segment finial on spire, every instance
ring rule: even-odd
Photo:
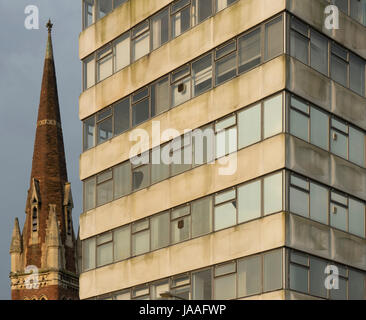
[[[47,24],[46,25],[47,29],[48,27],[48,32],[50,33],[52,29],[53,25],[51,22],[51,20],[49,19]]]

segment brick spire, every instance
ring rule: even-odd
[[[26,206],[26,219],[21,237],[23,242],[21,257],[17,260],[15,254],[13,260],[20,261],[21,266],[12,266],[12,270],[19,270],[26,273],[26,266],[36,266],[44,275],[44,279],[50,278],[55,279],[55,274],[65,274],[58,279],[69,278],[69,284],[66,280],[61,284],[54,280],[43,282],[44,289],[37,289],[34,293],[38,299],[44,294],[49,299],[78,298],[77,285],[76,247],[74,231],[72,226],[71,211],[73,206],[70,186],[68,182],[64,147],[59,106],[57,85],[51,34],[52,24],[50,20],[46,26],[48,30],[48,37],[45,56],[36,130],[32,163],[32,168]],[[22,299],[31,293],[19,285],[12,285],[12,293],[13,299]],[[11,274],[11,279],[16,283],[21,275]]]

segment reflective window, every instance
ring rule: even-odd
[[[326,150],[329,150],[329,116],[325,113],[316,108],[311,108],[310,113],[311,122],[310,139],[311,143],[322,148]]]
[[[238,0],[216,0],[216,11],[220,11],[224,9],[228,6],[235,2],[236,1]]]
[[[84,133],[83,140],[84,145],[82,149],[87,150],[95,146],[95,118],[94,116],[89,118],[83,122],[83,129]]]
[[[227,155],[233,152],[237,151],[237,137],[236,116],[234,115],[217,122],[215,126],[216,136],[216,157],[219,158]]]
[[[264,178],[264,214],[267,215],[271,213],[277,212],[282,210],[282,172]]]
[[[310,184],[310,218],[321,223],[328,224],[328,214],[329,210],[328,208],[329,198],[329,194],[328,189],[312,182]]]
[[[106,15],[112,11],[112,0],[99,0],[97,1],[98,5],[97,16],[99,19],[104,17]]]
[[[346,50],[334,43],[332,43],[331,50],[331,78],[338,82],[344,86],[347,86],[347,81],[348,59],[348,55]]]
[[[104,142],[112,138],[113,136],[113,120],[112,113],[113,113],[111,108],[107,108],[97,114],[97,143],[99,144]]]
[[[132,224],[132,256],[134,256],[148,252],[150,249],[150,239],[149,220],[147,219],[142,221],[138,222]]]
[[[357,21],[365,26],[366,26],[366,0],[350,0],[350,15],[352,18],[357,20]]]
[[[236,189],[224,192],[215,196],[215,203],[214,224],[215,222],[214,229],[215,231],[226,228],[232,226],[236,224]]]
[[[326,276],[327,276],[324,271],[325,271],[327,264],[324,260],[313,257],[310,257],[310,294],[313,295],[320,297],[326,298],[327,296],[327,290],[324,284],[325,282]]]
[[[170,169],[169,164],[166,163],[165,160],[162,155],[162,150],[167,146],[160,146],[158,147],[153,149],[152,152],[151,176],[151,184],[153,184],[166,179],[169,178],[170,173]]]
[[[297,137],[306,141],[309,141],[309,125],[310,121],[309,114],[310,113],[309,106],[298,99],[291,97],[290,120],[290,133]]]
[[[114,198],[116,199],[128,194],[131,192],[131,166],[129,162],[125,162],[113,168],[113,172],[114,192]]]
[[[97,81],[101,81],[113,74],[113,51],[111,47],[108,47],[98,52],[97,59]]]
[[[273,58],[282,53],[284,49],[284,45],[283,34],[284,33],[282,19],[282,15],[269,22],[265,26],[265,60]]]
[[[114,72],[116,72],[120,70],[130,64],[130,38],[129,33],[125,33],[127,34],[123,35],[117,39],[114,45],[115,50],[115,54],[114,59],[115,59],[114,66]]]
[[[123,260],[129,258],[131,254],[130,250],[131,242],[131,237],[130,226],[126,226],[126,227],[119,228],[113,231],[114,255],[114,261],[118,261]]]
[[[324,75],[328,75],[328,42],[327,38],[323,36],[319,33],[313,30],[311,30],[311,56],[310,61],[311,63],[311,67],[324,74]]]
[[[95,60],[93,55],[84,60],[84,89],[87,89],[91,87],[95,84]]]
[[[149,152],[145,152],[141,157],[140,160],[141,158],[140,164],[132,165],[133,166],[132,173],[132,189],[133,191],[145,188],[149,185],[149,164],[148,166],[149,160]],[[133,159],[132,163],[136,163]]]
[[[276,290],[282,288],[282,250],[277,250],[264,254],[263,277],[263,290],[264,292]]]
[[[169,76],[159,80],[151,86],[151,116],[154,116],[164,112],[168,110],[170,106],[169,95]]]
[[[246,34],[239,38],[238,40],[239,70],[238,68],[239,73],[245,72],[260,64],[261,60],[261,40],[260,42],[261,34],[261,30],[262,29],[258,28]]]
[[[335,119],[332,119],[331,140],[331,152],[335,153],[337,155],[346,159],[347,159],[348,151],[348,127],[343,123]]]
[[[212,54],[209,54],[192,63],[192,80],[193,92],[193,96],[196,96],[208,90],[212,87]]]
[[[133,61],[135,61],[149,53],[150,49],[150,40],[149,21],[145,21],[133,29],[132,34],[132,55]]]
[[[236,263],[234,262],[224,265],[220,265],[215,267],[214,276],[215,276],[214,283],[214,300],[223,300],[236,299]]]
[[[83,254],[82,255],[83,267],[83,271],[85,271],[96,268],[95,267],[96,245],[96,238],[95,237],[82,241],[82,250]]]
[[[331,192],[330,221],[330,225],[333,227],[340,229],[344,231],[347,231],[348,209],[348,198],[340,194],[333,192]]]
[[[364,203],[355,200],[351,198],[349,198],[349,232],[356,235],[361,237],[365,237],[365,207]]]
[[[169,237],[170,217],[169,212],[165,212],[165,213],[157,215],[151,218],[151,250],[159,249],[168,245],[170,241]]]
[[[188,30],[190,27],[191,17],[190,13],[191,11],[190,4],[190,0],[181,0],[174,2],[171,9],[172,13],[171,21],[172,25],[172,34],[173,38],[174,38]]]
[[[196,24],[201,22],[212,15],[213,13],[213,0],[193,0],[193,12],[195,12],[195,18]]]
[[[257,218],[261,216],[261,181],[259,180],[242,186],[238,188],[238,223],[249,221]]]
[[[192,203],[192,237],[197,237],[212,232],[212,196],[197,200]]]
[[[91,177],[93,178],[87,179],[84,183],[84,210],[87,211],[91,209],[95,208],[96,189],[95,188],[95,177]]]
[[[309,43],[310,39],[309,38],[308,29],[307,25],[303,23],[299,20],[294,17],[291,17],[291,22],[290,45],[290,51],[292,56],[304,63],[308,65],[309,57]]]
[[[145,121],[149,118],[149,92],[148,88],[146,88],[135,94],[132,98],[132,125],[135,126]]]
[[[349,284],[348,288],[349,288],[348,294],[348,298],[351,300],[364,300],[365,298],[365,276],[363,273],[350,269],[349,272]]]
[[[171,234],[172,240],[171,240],[173,244],[176,243],[189,239],[191,236],[191,229],[190,225],[191,225],[190,205],[185,205],[183,206],[172,210],[171,217]]]
[[[98,236],[96,241],[97,247],[97,267],[112,263],[113,261],[113,244],[112,240],[113,240],[112,234],[113,233],[109,232],[102,235]]]
[[[295,252],[291,252],[291,260],[289,274],[290,272],[290,289],[306,293],[308,292],[308,274],[309,264],[307,256]]]
[[[238,261],[238,296],[243,297],[262,293],[261,292],[262,274],[262,269],[261,256],[255,256],[247,258]]]
[[[290,211],[297,214],[301,215],[305,217],[309,217],[309,183],[308,181],[294,175],[291,175],[290,180],[290,190],[289,194],[290,200]]]
[[[365,134],[359,130],[356,129],[352,127],[349,127],[349,160],[363,167],[365,166]]]
[[[94,23],[94,0],[84,0],[84,28],[86,28],[92,24]]]
[[[206,270],[200,271],[192,273],[192,299],[195,300],[211,300],[212,298],[212,272],[211,268]]]
[[[169,8],[167,8],[156,15],[152,17],[151,23],[152,29],[152,50],[153,50],[159,47],[165,43],[169,40]]]
[[[215,80],[216,85],[220,84],[236,76],[236,64],[237,66],[236,57],[236,41],[231,41],[230,43],[226,44],[222,47],[219,47],[215,52],[216,68],[216,82]]]
[[[281,94],[269,99],[264,102],[264,138],[270,137],[282,132],[282,94]]]
[[[252,107],[246,109],[238,113],[238,133],[239,137],[238,144],[239,149],[243,148],[260,141],[261,139],[261,103]]]
[[[129,129],[130,119],[130,104],[129,97],[125,99],[120,101],[115,104],[113,110],[114,108],[114,135],[117,135],[122,133],[128,130]]]
[[[100,206],[113,200],[113,181],[112,176],[113,178],[112,170],[108,170],[103,173],[97,175],[97,201],[96,206]]]

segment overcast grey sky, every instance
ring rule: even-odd
[[[82,209],[82,188],[79,178],[78,163],[81,150],[81,123],[78,117],[78,100],[81,90],[81,64],[78,58],[78,36],[81,30],[81,0],[0,0],[0,170],[1,174],[0,185],[1,202],[0,207],[0,299],[10,299],[10,283],[9,279],[10,263],[9,247],[15,217],[19,218],[21,230],[25,220],[25,208],[26,194],[29,184],[34,140],[47,35],[46,23],[50,17],[54,23],[53,34],[53,45],[58,84],[58,88],[68,172],[68,176],[72,186],[75,207],[73,211],[74,228],[78,228],[78,219]],[[24,26],[26,15],[24,11],[27,5],[36,5],[39,9],[40,30],[27,30]]]

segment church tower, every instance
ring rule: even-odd
[[[79,299],[76,242],[72,220],[72,213],[73,203],[70,183],[68,182],[60,114],[51,35],[52,25],[50,20],[47,25],[48,34],[39,107],[31,172],[30,185],[26,202],[26,220],[21,234],[17,217],[15,221],[10,248],[11,262],[11,291],[13,300],[38,299],[48,300]]]

